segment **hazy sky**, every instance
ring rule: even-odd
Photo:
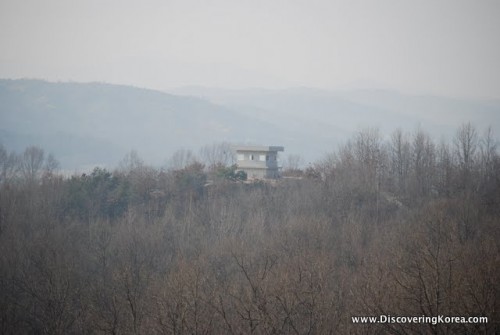
[[[306,86],[330,89],[361,87],[393,88],[412,93],[428,93],[455,96],[500,98],[500,1],[464,0],[365,0],[325,1],[221,0],[208,1],[133,0],[0,0],[0,78],[37,78],[66,81],[100,81],[160,89],[189,85],[201,85],[233,88],[250,87],[266,87],[271,88]]]

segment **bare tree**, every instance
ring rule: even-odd
[[[26,148],[22,156],[21,165],[21,170],[23,175],[26,180],[31,181],[35,181],[39,177],[42,170],[44,164],[45,156],[43,149],[35,146],[31,146]]]
[[[197,161],[196,156],[191,152],[193,151],[185,149],[181,149],[177,151],[171,156],[171,157],[168,162],[168,167],[173,170],[180,170],[188,166],[193,164]]]
[[[382,149],[381,136],[379,130],[376,128],[367,128],[357,133],[355,137],[354,146],[354,154],[360,169],[360,175],[359,176],[363,181],[366,186],[374,190],[378,190],[379,184],[379,178],[378,180],[383,162],[381,158],[382,156]]]
[[[144,162],[137,152],[137,151],[133,150],[128,153],[125,156],[119,164],[119,169],[124,172],[127,173],[136,169],[141,168],[144,164]]]
[[[289,154],[286,158],[283,163],[283,168],[285,175],[286,173],[295,174],[300,174],[300,170],[304,163],[304,159],[299,155],[295,154]]]
[[[453,156],[450,149],[448,144],[442,140],[437,149],[437,168],[436,183],[436,187],[440,195],[445,196],[450,196],[454,186],[453,180],[455,171],[455,168],[453,160]]]
[[[466,188],[470,187],[471,179],[471,172],[476,161],[476,157],[475,157],[478,144],[478,135],[476,130],[474,126],[469,122],[462,125],[458,130],[455,136],[454,142],[455,148],[455,152],[458,162],[461,174],[462,186]]]
[[[489,127],[485,130],[484,134],[480,140],[480,156],[481,170],[483,177],[486,181],[491,180],[494,174],[494,163],[496,158],[498,157],[497,152],[497,142],[494,138],[493,132],[491,127]]]
[[[391,141],[390,148],[392,167],[392,172],[395,176],[397,181],[397,186],[400,193],[401,194],[405,193],[408,181],[411,164],[411,147],[409,139],[407,135],[403,133],[402,129],[396,129],[391,136]]]
[[[51,152],[47,157],[45,162],[44,169],[44,175],[48,176],[52,176],[60,167],[60,163],[59,162]]]
[[[14,152],[8,153],[8,152],[1,143],[0,146],[0,183],[8,182],[13,179],[18,172],[19,168],[19,159],[18,155]]]
[[[421,129],[417,129],[413,137],[412,148],[413,154],[412,158],[413,172],[413,189],[416,195],[423,196],[428,195],[432,188],[435,171],[436,155],[435,146],[428,134]]]
[[[233,165],[236,161],[234,152],[231,146],[228,142],[223,142],[219,143],[214,143],[210,145],[206,145],[200,149],[200,153],[199,155],[202,163],[209,169],[213,169],[217,167],[223,166],[224,167]]]

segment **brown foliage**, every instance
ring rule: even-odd
[[[272,185],[265,183],[248,184],[218,180],[208,185],[204,166],[194,161],[168,172],[145,166],[136,156],[119,171],[96,170],[90,175],[63,178],[54,172],[40,174],[34,164],[24,173],[5,163],[0,184],[0,333],[87,334],[411,334],[499,333],[500,317],[500,190],[499,159],[491,134],[476,142],[474,133],[467,126],[459,130],[453,151],[446,143],[436,145],[421,129],[412,136],[395,131],[390,143],[384,143],[376,130],[363,131],[333,155],[303,172],[303,178],[284,179]],[[352,324],[351,316],[488,316],[488,324]],[[463,149],[464,133],[473,135],[471,145]],[[4,149],[3,160],[9,159]]]

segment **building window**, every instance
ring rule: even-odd
[[[249,155],[250,160],[254,160],[254,155],[252,154]]]
[[[244,154],[238,154],[237,157],[238,162],[239,161],[243,161],[244,159]]]
[[[266,161],[266,155],[260,155],[259,160],[262,161]]]

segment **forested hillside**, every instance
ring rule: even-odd
[[[500,158],[494,133],[464,123],[450,142],[434,142],[423,128],[410,133],[395,129],[389,140],[384,140],[377,129],[362,129],[330,155],[303,170],[283,171],[286,177],[274,182],[243,182],[234,177],[233,169],[222,156],[182,159],[170,170],[155,169],[131,153],[115,171],[97,168],[90,173],[66,177],[58,174],[56,158],[46,155],[42,148],[30,147],[17,153],[6,147],[0,147],[0,333],[5,334],[463,334],[500,334]],[[353,324],[352,316],[487,316],[487,324]]]

